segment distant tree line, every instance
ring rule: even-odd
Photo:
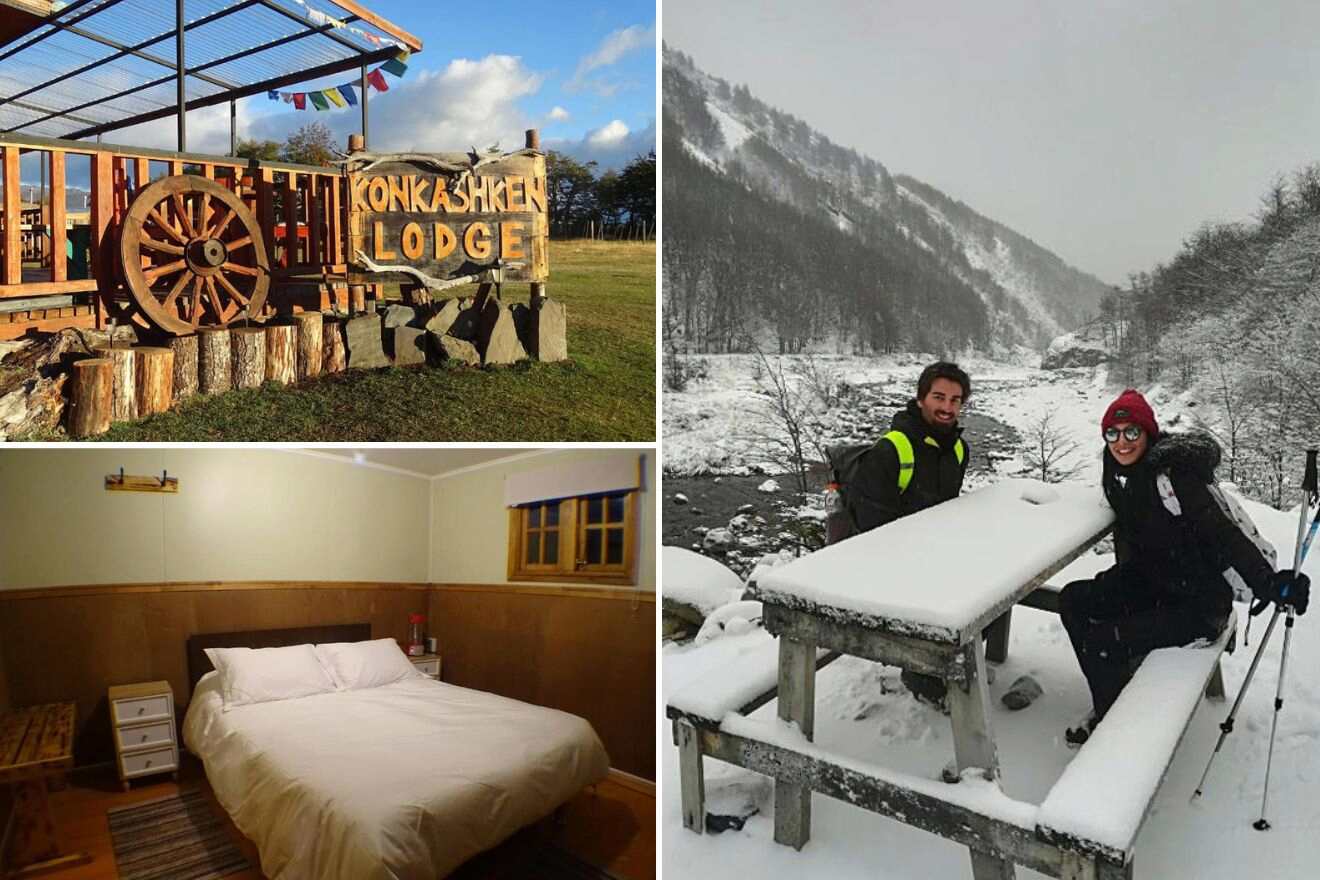
[[[1098,323],[1118,355],[1115,378],[1125,383],[1148,385],[1164,381],[1179,389],[1190,389],[1215,410],[1201,419],[1220,439],[1226,453],[1220,476],[1238,483],[1250,495],[1282,508],[1294,504],[1302,450],[1320,440],[1320,165],[1313,164],[1274,180],[1262,196],[1259,209],[1250,223],[1206,223],[1187,238],[1171,260],[1130,276],[1126,288],[1114,288],[1101,302]]]
[[[655,238],[656,206],[656,155],[654,150],[636,158],[619,171],[609,170],[597,176],[598,163],[594,161],[581,162],[565,154],[552,150],[547,153],[546,166],[551,236],[563,238],[580,238],[649,240]]]

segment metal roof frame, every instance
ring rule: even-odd
[[[421,51],[421,40],[351,0],[311,0],[319,6],[333,7],[339,24],[360,24],[372,30],[374,41],[389,40],[378,49],[339,33],[334,23],[319,22],[286,4],[291,2],[310,10],[301,0],[236,0],[189,21],[184,21],[184,0],[175,0],[174,28],[128,42],[97,31],[89,19],[113,9],[125,0],[75,0],[42,19],[39,32],[14,39],[9,47],[0,46],[0,62],[19,55],[57,34],[68,34],[114,51],[0,98],[0,107],[7,105],[36,114],[3,131],[16,133],[56,119],[80,124],[60,137],[79,139],[175,115],[179,118],[179,151],[186,150],[185,111],[220,104],[353,69],[362,73],[362,109],[364,134],[366,126],[366,67],[397,55],[400,45],[411,52]],[[195,65],[186,65],[187,33],[226,19],[241,19],[247,11],[266,10],[295,25],[299,29]],[[42,94],[59,99],[58,93],[45,91],[61,83],[74,84],[112,63],[133,58],[161,68],[163,76],[152,78],[138,70],[129,86],[85,101],[51,107]],[[206,71],[244,59],[261,60],[261,54],[309,39],[318,41],[308,54],[323,58],[332,47],[334,59],[294,72],[273,69],[256,81],[241,82]],[[177,84],[175,102],[107,121],[77,114],[95,105],[104,108],[130,96],[140,103],[152,103],[141,94],[175,80]],[[187,82],[205,83],[210,93],[187,99]],[[175,60],[147,50],[170,41],[175,45]]]

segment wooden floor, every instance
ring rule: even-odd
[[[654,794],[608,779],[593,789],[583,792],[567,805],[556,820],[548,820],[521,833],[495,849],[476,857],[451,876],[457,880],[511,880],[506,868],[513,853],[521,852],[530,841],[549,839],[582,859],[599,866],[623,880],[655,880],[656,843]],[[113,767],[75,772],[66,788],[51,794],[52,812],[70,851],[87,851],[94,857],[88,865],[42,875],[53,880],[118,880],[106,815],[109,808],[167,796],[184,787],[201,787],[214,800],[199,761],[184,754],[179,783],[173,782],[167,774],[137,783],[127,794],[120,789]],[[230,825],[232,834],[256,865],[255,849]],[[255,869],[232,875],[233,880],[264,880],[265,876]],[[214,808],[229,822],[217,804]]]

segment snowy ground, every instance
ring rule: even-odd
[[[1136,845],[1136,878],[1308,878],[1320,876],[1320,799],[1312,796],[1320,779],[1320,611],[1312,611],[1294,628],[1285,700],[1275,748],[1269,817],[1275,829],[1262,834],[1249,826],[1259,815],[1282,634],[1278,627],[1201,800],[1188,803],[1230,703],[1201,702]],[[965,847],[819,795],[814,798],[812,840],[800,853],[774,844],[770,780],[711,759],[706,760],[708,811],[732,814],[753,803],[761,809],[740,831],[698,836],[681,827],[677,762],[667,722],[662,719],[661,813],[664,877],[693,878],[741,875],[763,878],[970,878]],[[1020,607],[1015,612],[1008,660],[995,670],[993,723],[1007,795],[1039,804],[1074,754],[1062,744],[1062,730],[1089,709],[1089,696],[1065,634],[1053,614]],[[816,741],[846,756],[934,778],[953,754],[948,718],[915,702],[898,681],[898,669],[847,657],[822,671],[817,678]],[[757,462],[759,453],[740,438],[745,420],[759,418],[749,372],[736,358],[708,358],[708,378],[683,394],[665,394],[665,471],[721,473]],[[1084,446],[1082,482],[1098,480],[1098,419],[1116,391],[1106,386],[1103,371],[1069,371],[1060,378],[1031,369],[966,363],[975,385],[974,406],[1018,429],[1047,410]],[[737,625],[688,645],[665,644],[661,654],[664,698],[769,638],[760,628],[741,625],[753,612],[744,609]],[[898,357],[890,361],[840,359],[851,381],[913,386],[923,361]],[[1243,502],[1262,532],[1290,560],[1297,516]],[[1035,704],[1017,714],[1002,708],[997,699],[1019,675],[1031,673],[1046,691]],[[1251,644],[1225,659],[1225,678],[1231,703],[1264,632],[1267,614],[1252,627]],[[1164,426],[1185,427],[1196,410],[1194,401],[1174,399],[1157,388],[1148,392]],[[1111,563],[1109,555],[1087,554],[1055,578],[1058,583],[1089,575]],[[1305,566],[1312,578],[1320,580],[1319,551]],[[753,717],[774,717],[773,701]],[[1105,791],[1096,791],[1097,809],[1103,809]],[[1019,868],[1019,878],[1039,876]]]

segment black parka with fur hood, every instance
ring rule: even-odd
[[[1220,447],[1212,437],[1198,430],[1185,433],[1160,435],[1138,462],[1126,467],[1119,465],[1106,446],[1104,451],[1103,490],[1116,515],[1115,548],[1119,564],[1133,566],[1140,575],[1172,602],[1198,601],[1207,611],[1226,614],[1232,603],[1232,589],[1224,574],[1230,567],[1257,594],[1269,584],[1273,571],[1269,561],[1222,507],[1208,489],[1215,481],[1214,471],[1221,459]],[[1161,471],[1168,474],[1182,514],[1175,516],[1161,499],[1155,479]]]

